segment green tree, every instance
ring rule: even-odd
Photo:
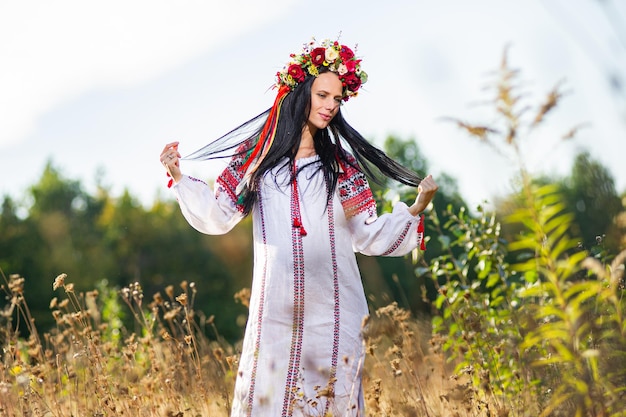
[[[26,252],[24,245],[25,239],[25,233],[23,221],[18,217],[18,207],[14,200],[9,196],[5,196],[2,202],[0,217],[0,268],[9,274],[16,264],[24,265],[26,263],[23,256]]]
[[[119,287],[139,281],[146,294],[162,293],[170,284],[176,287],[184,281],[195,284],[196,308],[208,316],[214,315],[216,327],[222,335],[233,342],[242,336],[240,315],[245,315],[245,308],[235,303],[232,296],[242,288],[250,286],[252,267],[251,230],[246,221],[226,236],[208,236],[195,231],[184,219],[176,202],[172,200],[157,201],[148,211],[140,204],[127,191],[116,201],[112,200],[107,205],[98,223],[103,232],[103,243],[115,261],[109,280]]]
[[[429,302],[424,303],[424,298],[435,299],[436,291],[431,281],[423,278],[415,278],[413,259],[409,256],[401,258],[382,258],[371,259],[359,257],[363,277],[372,302],[377,307],[381,307],[393,301],[398,301],[400,305],[416,313],[430,310]],[[431,172],[428,162],[422,153],[416,140],[390,136],[385,140],[383,148],[388,155],[399,163],[423,176]],[[434,199],[432,208],[444,224],[449,217],[449,209],[457,210],[466,205],[459,193],[456,181],[446,174],[437,174],[436,180],[440,188]],[[400,184],[385,177],[381,184],[371,184],[380,212],[391,211],[393,203],[400,200],[410,205],[417,197],[417,189]],[[442,251],[447,250],[446,242],[450,240],[445,230],[426,220],[425,225],[425,236],[429,239],[426,251],[421,254],[421,264],[426,265],[429,260],[441,255]]]
[[[575,215],[576,231],[575,235],[581,236],[583,246],[588,249],[601,245],[613,253],[618,252],[620,235],[618,228],[614,227],[617,216],[623,209],[621,200],[615,188],[615,181],[609,170],[598,161],[593,159],[587,151],[578,154],[573,165],[570,176],[564,180],[564,194],[568,204]]]
[[[619,222],[619,215],[624,212],[622,201],[615,188],[615,182],[609,170],[598,161],[594,160],[587,151],[577,154],[569,175],[565,177],[559,177],[543,175],[529,177],[531,182],[537,186],[543,186],[551,184],[557,185],[568,209],[574,214],[571,233],[580,239],[580,247],[589,250],[594,254],[603,253],[618,253],[620,248],[622,232]],[[503,219],[521,207],[525,204],[524,197],[522,193],[515,193],[497,199],[496,205],[499,219]],[[508,240],[512,240],[522,229],[521,225],[517,224],[506,223],[503,227],[503,234]]]

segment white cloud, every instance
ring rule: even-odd
[[[226,39],[254,29],[271,20],[279,18],[290,8],[291,0],[273,0],[269,3],[251,0],[217,1],[157,1],[153,0],[96,2],[80,0],[5,2],[0,5],[0,93],[0,146],[16,142],[34,130],[38,117],[57,104],[93,88],[102,86],[123,85],[147,81],[186,62],[198,54],[221,43]]]

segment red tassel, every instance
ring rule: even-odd
[[[298,191],[297,178],[297,170],[296,165],[294,160],[293,168],[292,166],[294,176],[292,184],[292,198],[294,199],[295,207],[295,216],[293,220],[293,228],[299,228],[301,236],[306,236],[307,234],[306,230],[304,229],[303,224],[301,219],[299,199]]]
[[[425,230],[424,221],[424,217],[423,213],[420,217],[420,220],[418,225],[417,232],[418,234],[422,233],[422,237],[420,245],[420,250],[424,251],[425,249],[426,251],[425,240],[424,232]]]
[[[293,223],[293,227],[295,228],[299,228],[300,230],[300,235],[302,236],[306,236],[307,234],[306,230],[305,230],[301,221],[300,218],[294,218]]]

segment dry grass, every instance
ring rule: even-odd
[[[14,274],[1,286],[9,302],[3,308],[1,337],[3,353],[0,375],[0,416],[228,416],[237,365],[237,347],[223,341],[214,327],[212,318],[198,316],[193,309],[195,286],[184,282],[176,295],[173,287],[168,287],[164,294],[155,294],[148,304],[141,288],[137,283],[114,294],[103,289],[78,294],[63,274],[56,279],[53,288],[65,291],[60,299],[52,299],[50,306],[57,328],[42,335],[37,332],[23,293],[24,279]],[[431,324],[426,320],[417,320],[394,303],[378,310],[370,319],[364,333],[368,354],[363,375],[368,416],[507,416],[495,410],[462,376],[452,375],[441,348],[441,340],[431,336]],[[126,331],[116,316],[124,304],[134,318],[135,332]],[[31,335],[26,340],[18,336],[16,328]]]

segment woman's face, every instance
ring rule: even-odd
[[[337,74],[330,72],[326,72],[319,75],[312,84],[311,91],[311,101],[310,110],[307,123],[310,131],[314,134],[317,129],[322,129],[326,128],[337,113],[342,102],[342,96],[343,86]]]

